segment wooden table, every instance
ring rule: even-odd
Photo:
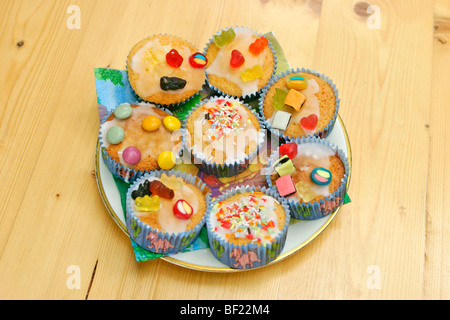
[[[0,91],[0,298],[7,299],[450,299],[450,225],[449,221],[450,191],[450,146],[446,138],[450,131],[445,121],[450,119],[450,2],[422,0],[372,0],[368,3],[349,0],[306,1],[240,0],[215,1],[211,0],[181,1],[64,0],[58,1],[13,0],[1,2]],[[349,194],[353,202],[344,206],[332,223],[315,241],[292,256],[268,267],[239,273],[211,273],[192,270],[158,259],[142,263],[136,263],[129,240],[110,217],[99,195],[94,172],[94,157],[99,123],[93,70],[97,67],[123,68],[128,51],[135,42],[153,33],[173,33],[190,40],[201,49],[212,34],[222,28],[236,25],[248,26],[261,32],[274,31],[292,66],[313,68],[329,75],[341,90],[341,115],[350,136],[353,156],[353,168]]]

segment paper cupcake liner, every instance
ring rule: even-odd
[[[294,69],[294,68],[280,74],[269,81],[269,83],[264,87],[259,99],[259,107],[262,118],[263,117],[266,128],[273,134],[279,137],[283,142],[288,140],[298,138],[296,137],[291,137],[286,135],[278,129],[274,129],[268,121],[265,116],[263,110],[263,105],[265,97],[268,91],[277,81],[286,76],[290,74],[303,73],[303,72],[313,74],[326,81],[332,88],[334,92],[336,99],[336,106],[335,111],[333,117],[329,123],[323,129],[312,135],[316,137],[323,138],[327,137],[333,129],[337,118],[340,104],[340,100],[336,86],[329,77],[317,71],[304,68],[298,69],[300,68]]]
[[[255,160],[265,140],[265,130],[263,121],[258,112],[256,112],[241,100],[230,96],[224,95],[201,100],[198,104],[188,112],[182,125],[182,148],[184,156],[184,159],[190,158],[191,162],[196,165],[204,172],[210,175],[213,175],[217,177],[227,177],[234,176],[246,170],[251,163]],[[259,139],[256,150],[250,154],[246,154],[246,156],[240,159],[229,161],[228,160],[223,164],[216,163],[206,158],[199,154],[192,152],[188,145],[187,139],[190,139],[190,135],[186,127],[187,120],[196,109],[206,103],[217,100],[219,99],[228,99],[234,101],[239,101],[257,117],[260,127],[258,134],[258,139]]]
[[[116,177],[128,183],[132,183],[134,181],[138,179],[144,174],[153,170],[137,170],[126,166],[115,160],[110,156],[106,150],[106,146],[103,135],[101,125],[99,131],[98,139],[100,143],[100,149],[102,154],[102,158],[107,167],[112,174]],[[150,105],[154,107],[158,108],[164,111],[170,115],[174,115],[169,109],[156,105],[146,102],[140,102],[139,105]],[[101,122],[102,125],[110,115],[113,114],[114,110],[108,114]],[[181,144],[180,150],[177,156],[181,157],[183,147]]]
[[[288,140],[286,143],[293,142],[299,145],[309,143],[316,143],[324,145],[335,151],[344,164],[345,172],[344,176],[338,189],[324,198],[314,202],[300,203],[299,201],[283,197],[285,198],[290,208],[292,217],[301,220],[316,220],[329,215],[342,205],[345,197],[349,171],[349,163],[346,154],[340,149],[326,140],[318,137],[308,136],[310,137],[305,137]],[[279,159],[279,147],[272,154],[267,165],[268,171],[266,175],[266,180],[268,184],[269,188],[273,189],[279,197],[278,189],[273,185],[270,177],[272,172],[272,164]]]
[[[199,234],[206,221],[206,213],[211,205],[211,194],[206,185],[198,177],[178,171],[172,169],[168,171],[160,170],[147,173],[133,183],[128,190],[126,197],[126,225],[131,239],[140,246],[145,249],[152,252],[164,254],[171,254],[183,251],[192,244]],[[145,180],[155,177],[159,179],[164,172],[168,176],[180,177],[186,182],[196,186],[203,191],[208,190],[206,197],[206,210],[205,214],[199,223],[192,229],[184,232],[176,233],[172,233],[161,231],[146,224],[133,214],[134,212],[131,195],[132,191],[141,183]]]
[[[206,68],[203,68],[205,73],[205,80],[204,82],[197,92],[191,96],[179,102],[170,104],[165,104],[159,103],[144,99],[137,94],[134,89],[131,85],[131,82],[130,85],[131,91],[139,102],[146,102],[154,104],[169,109],[173,109],[183,104],[188,102],[194,98],[198,94],[202,91],[203,87],[203,85],[208,82],[206,82]],[[155,36],[159,36],[161,35],[174,37],[182,40],[187,42],[195,48],[197,47],[190,42],[178,36],[166,33],[158,33],[160,34],[155,34],[147,37]],[[125,69],[128,74],[128,61],[129,53],[128,53],[125,65]]]
[[[223,263],[235,269],[252,269],[264,266],[276,259],[282,251],[284,247],[290,221],[290,210],[285,200],[278,195],[275,191],[266,187],[246,186],[241,186],[229,190],[213,200],[206,216],[206,223],[209,242],[211,251],[216,258]],[[259,191],[276,199],[282,206],[286,215],[285,223],[282,230],[273,241],[264,245],[260,245],[254,243],[243,245],[238,245],[232,244],[220,237],[214,230],[212,219],[214,218],[210,211],[217,202],[222,201],[238,193]]]
[[[206,57],[206,53],[210,45],[214,40],[214,35],[219,35],[224,31],[230,28],[237,29],[242,29],[252,32],[260,37],[264,35],[250,28],[243,26],[236,26],[232,27],[225,28],[219,31],[212,36],[209,40],[204,49],[203,53]],[[269,81],[274,78],[277,70],[278,58],[277,54],[274,48],[269,39],[269,47],[274,57],[274,68],[271,76],[269,79]],[[253,93],[241,96],[234,96],[232,97],[241,99],[247,102],[257,97],[264,89],[264,87],[259,90]],[[220,95],[231,96],[230,94],[223,91],[210,83],[207,72],[205,67],[206,82],[210,88],[211,88]]]

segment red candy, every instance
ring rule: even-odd
[[[268,44],[268,40],[263,36],[262,37],[257,39],[249,46],[249,50],[252,54],[257,55],[261,53]]]
[[[149,185],[149,189],[151,193],[159,196],[166,199],[172,199],[174,196],[174,191],[165,185],[161,182],[157,180],[153,180]]]
[[[180,67],[183,61],[183,57],[179,54],[177,50],[173,49],[166,54],[166,62],[171,66],[176,68]]]
[[[202,68],[206,65],[208,61],[206,57],[202,54],[198,52],[189,57],[189,62],[192,67],[197,68]]]
[[[292,159],[296,156],[298,152],[298,148],[296,143],[290,142],[292,143],[287,143],[280,146],[279,149],[279,154],[280,158],[286,155],[291,159]]]
[[[174,214],[177,218],[185,220],[190,218],[193,214],[193,208],[184,200],[180,199],[174,204],[173,209]]]
[[[231,53],[230,66],[234,68],[238,68],[239,67],[245,62],[245,59],[239,50],[233,50]]]
[[[318,119],[317,115],[313,114],[312,114],[307,117],[303,117],[300,121],[300,123],[303,129],[311,131],[315,129],[317,125],[318,121]]]

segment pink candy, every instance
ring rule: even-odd
[[[139,149],[135,147],[130,146],[123,150],[122,157],[124,161],[125,162],[130,165],[134,165],[138,163],[141,159],[141,153]]]

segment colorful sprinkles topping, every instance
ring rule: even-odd
[[[242,118],[238,111],[233,104],[240,102],[233,102],[223,99],[218,99],[215,105],[211,106],[203,106],[203,110],[205,113],[205,121],[209,122],[211,126],[209,130],[210,138],[212,140],[220,140],[223,136],[234,132],[238,133],[238,130],[241,126],[240,121]]]
[[[275,240],[275,234],[278,232],[277,227],[277,221],[267,213],[276,209],[268,204],[268,196],[261,192],[252,192],[249,196],[241,198],[234,202],[229,202],[221,201],[216,204],[216,216],[219,226],[227,231],[226,237],[245,238],[249,239],[253,242],[263,243]],[[220,227],[215,227],[216,232]]]

